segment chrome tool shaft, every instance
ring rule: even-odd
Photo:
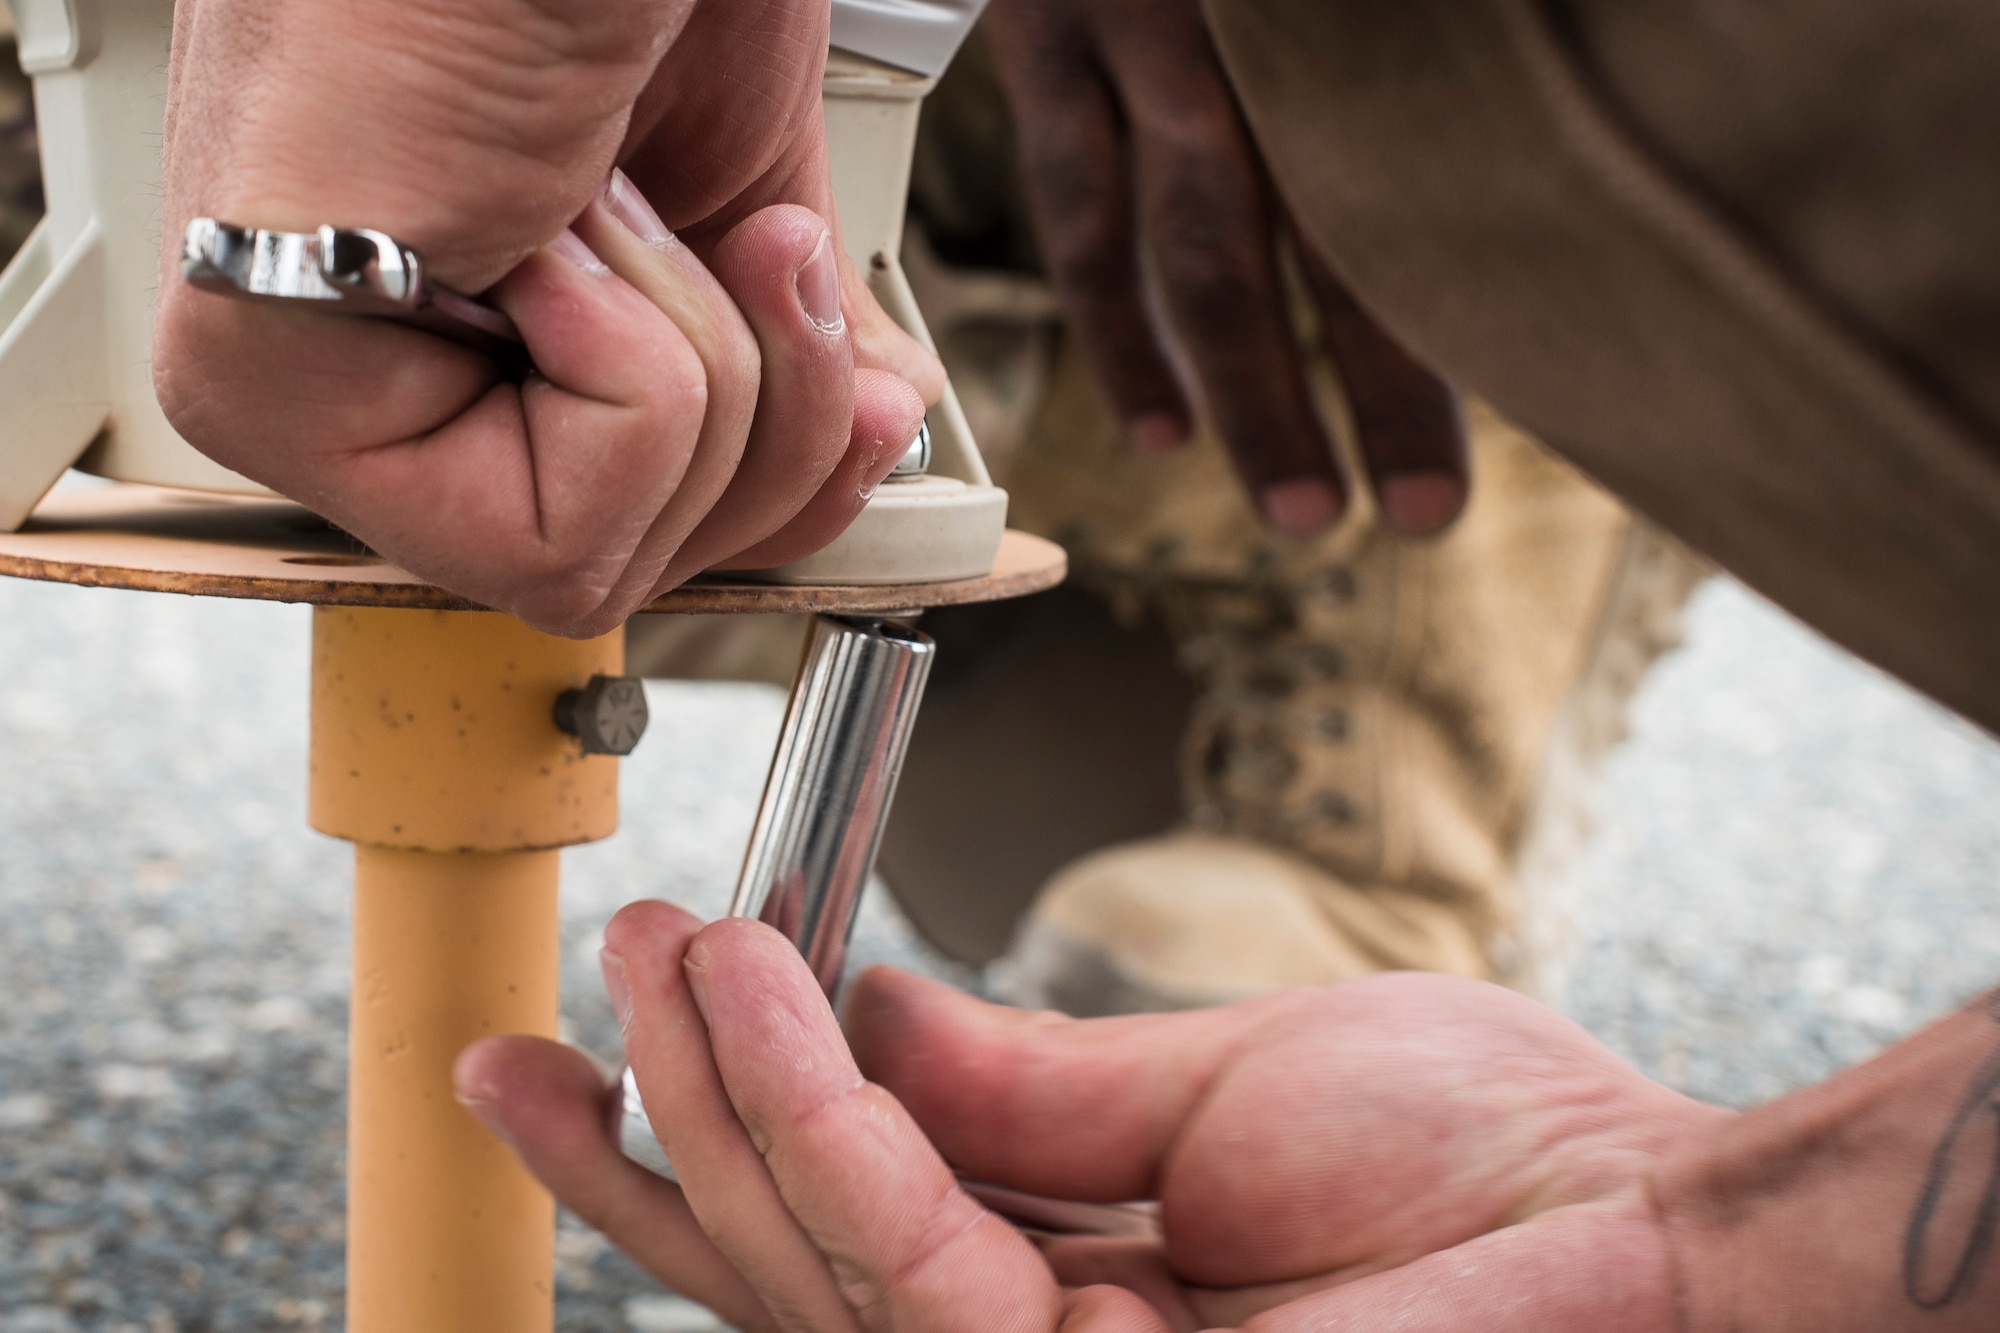
[[[874,862],[935,650],[934,642],[917,631],[883,620],[816,616],[794,685],[729,914],[763,920],[796,945],[831,1000],[843,979],[849,939],[866,881]],[[624,1073],[621,1144],[628,1157],[671,1179],[674,1171],[652,1131],[630,1069]]]
[[[841,984],[853,921],[882,836],[936,646],[926,635],[891,622],[822,616],[815,619],[789,705],[729,915],[761,919],[795,943],[830,998]]]

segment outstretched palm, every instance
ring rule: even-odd
[[[1258,1327],[1369,1327],[1417,1301],[1434,1313],[1416,1327],[1643,1330],[1669,1327],[1666,1256],[1645,1195],[1645,1178],[1660,1153],[1716,1113],[1649,1083],[1559,1016],[1506,991],[1456,979],[1401,973],[1207,1013],[1078,1023],[979,1009],[906,977],[877,973],[857,995],[854,1026],[863,1068],[897,1094],[947,1158],[965,1174],[1068,1199],[1158,1198],[1163,1232],[1158,1242],[1054,1241],[1045,1252],[1064,1286],[1110,1281],[1142,1292],[1177,1328],[1234,1325],[1262,1314]],[[1579,1260],[1590,1251],[1589,1287],[1549,1280],[1552,1255]]]
[[[848,1018],[857,1066],[796,955],[774,933],[741,921],[707,927],[659,903],[625,911],[606,935],[631,998],[627,1050],[687,1194],[618,1159],[601,1130],[601,1082],[573,1052],[521,1038],[476,1047],[461,1068],[462,1084],[557,1193],[660,1275],[747,1327],[989,1329],[1399,1328],[1666,1333],[1675,1322],[1668,1239],[1650,1206],[1646,1183],[1664,1153],[1728,1117],[1647,1082],[1557,1015],[1495,987],[1453,979],[1400,974],[1197,1013],[1080,1022],[995,1008],[906,975],[879,969],[859,981]],[[1036,1195],[1089,1202],[1159,1201],[1157,1238],[1065,1236],[1030,1243],[957,1189],[953,1173]]]

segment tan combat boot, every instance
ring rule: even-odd
[[[990,975],[996,992],[1019,1003],[1083,1014],[1191,1007],[1389,968],[1444,970],[1535,988],[1559,959],[1566,914],[1550,899],[1580,824],[1594,763],[1621,734],[1625,705],[1651,660],[1676,640],[1679,613],[1701,567],[1492,413],[1472,410],[1474,498],[1458,524],[1438,540],[1403,540],[1378,527],[1365,501],[1337,531],[1306,541],[1275,536],[1259,524],[1209,438],[1168,459],[1132,454],[1098,406],[1075,356],[1062,355],[1047,404],[1001,478],[1014,497],[1011,522],[1062,540],[1103,624],[1079,604],[973,609],[938,618],[939,671],[884,852],[884,874],[918,927],[955,957],[983,963],[1008,942]],[[1323,375],[1319,390],[1330,421],[1344,425],[1338,389]],[[1162,683],[1177,668],[1186,688]]]

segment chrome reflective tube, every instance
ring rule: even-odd
[[[840,986],[856,909],[875,859],[935,651],[934,641],[914,630],[888,621],[816,617],[792,694],[729,915],[763,920],[796,944],[830,998]]]
[[[795,943],[830,999],[842,981],[853,923],[882,836],[935,650],[932,639],[908,627],[880,620],[822,616],[815,618],[794,685],[729,914],[763,920]],[[653,1133],[629,1068],[624,1075],[620,1144],[629,1158],[671,1179],[673,1170]]]

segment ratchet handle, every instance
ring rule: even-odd
[[[532,371],[532,362],[513,322],[500,310],[428,279],[421,254],[379,230],[323,226],[312,232],[289,232],[240,226],[201,216],[189,223],[183,238],[181,265],[183,280],[197,289],[236,299],[298,306],[330,313],[389,319],[437,334],[497,360],[517,379]]]

